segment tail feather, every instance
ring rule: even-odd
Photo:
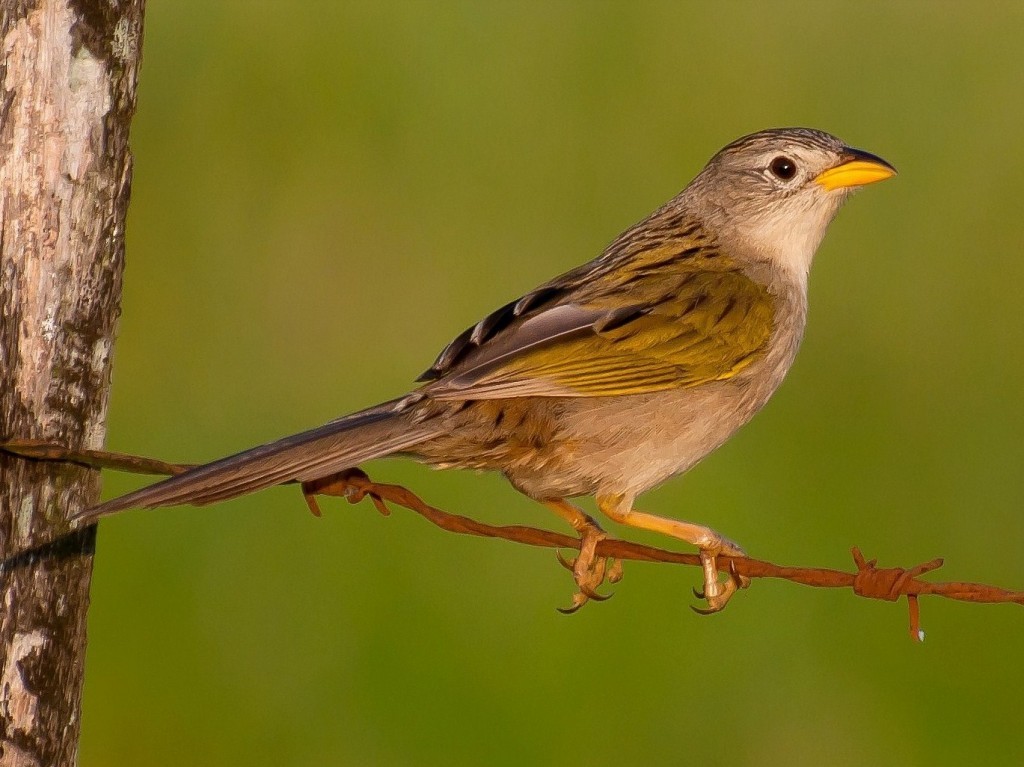
[[[305,481],[327,476],[366,461],[402,450],[430,437],[437,430],[428,423],[415,423],[397,401],[391,401],[320,426],[192,469],[84,511],[80,516],[90,520],[129,508],[151,508],[181,504],[204,505],[232,498],[292,480]]]

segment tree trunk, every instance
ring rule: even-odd
[[[0,439],[33,438],[97,449],[103,444],[112,347],[119,310],[124,252],[124,230],[131,174],[128,132],[134,108],[141,43],[144,0],[0,0],[0,237]],[[98,500],[98,472],[66,464],[28,462],[0,452],[0,765],[74,765],[77,759],[86,621],[96,527],[71,531],[68,515]]]

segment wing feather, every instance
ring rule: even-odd
[[[436,399],[487,399],[529,396],[576,397],[628,395],[689,386],[732,377],[764,353],[771,335],[774,312],[773,298],[767,288],[751,279],[735,263],[717,253],[715,258],[687,258],[668,267],[657,261],[658,268],[623,270],[629,285],[613,285],[604,293],[577,286],[558,294],[549,285],[535,292],[545,299],[534,306],[525,298],[502,309],[459,338],[457,350],[446,349],[431,371],[436,379],[422,390]]]

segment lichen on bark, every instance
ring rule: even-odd
[[[0,410],[0,438],[54,439],[70,445],[99,447],[103,440],[110,375],[110,356],[118,318],[124,255],[124,225],[132,174],[127,135],[134,110],[143,18],[143,0],[41,0],[4,3],[0,14]],[[0,764],[72,765],[76,760],[86,615],[96,529],[70,530],[68,515],[98,499],[98,473],[79,467],[28,462],[0,452]]]

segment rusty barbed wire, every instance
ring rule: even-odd
[[[749,557],[718,557],[718,567],[721,572],[733,572],[751,579],[768,578],[781,579],[811,587],[849,589],[862,598],[892,601],[905,597],[908,603],[910,636],[917,642],[925,638],[920,626],[919,597],[927,595],[967,602],[1024,604],[1024,592],[974,582],[933,582],[922,580],[922,576],[943,566],[941,558],[907,568],[877,566],[876,559],[867,560],[856,546],[852,552],[856,570],[851,572],[826,568],[785,566]],[[303,496],[312,513],[319,517],[321,513],[316,497],[321,495],[342,497],[354,504],[368,498],[382,515],[390,515],[389,503],[415,512],[439,528],[453,533],[500,539],[538,547],[580,549],[579,538],[549,530],[517,525],[492,525],[436,508],[402,486],[375,482],[357,468],[334,475],[302,484]],[[92,468],[110,469],[142,474],[171,475],[183,472],[192,466],[126,454],[84,449],[74,450],[49,443],[30,440],[14,440],[0,444],[0,450],[32,460],[69,462]],[[698,554],[678,552],[609,537],[597,544],[597,555],[615,559],[701,566]]]

